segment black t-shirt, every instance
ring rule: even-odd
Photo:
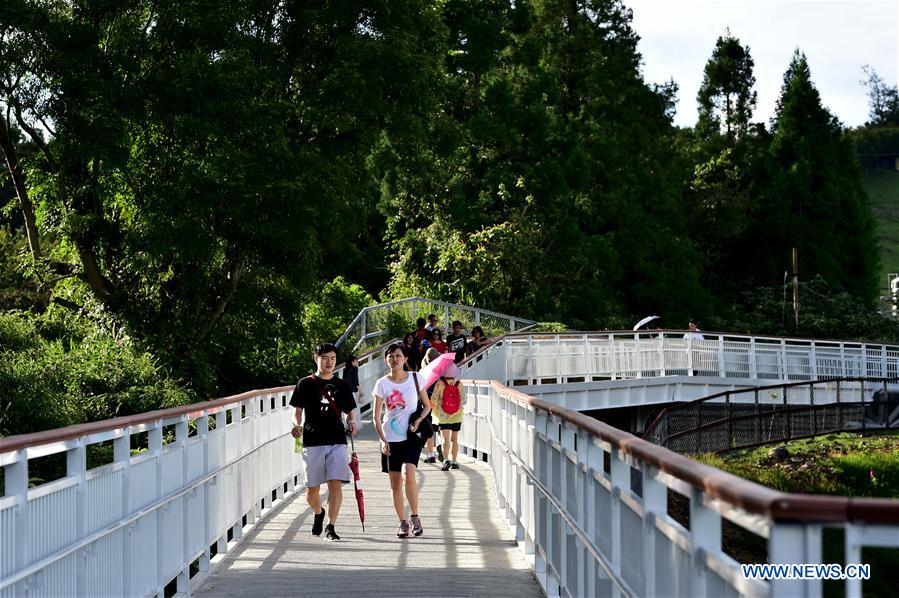
[[[343,422],[335,413],[326,397],[322,393],[321,388],[315,378],[311,376],[300,380],[294,390],[290,402],[292,406],[304,409],[302,441],[305,446],[319,446],[341,444],[346,444],[345,430]],[[330,393],[337,409],[344,413],[351,413],[356,407],[351,390],[345,381],[335,376],[328,380],[318,379]]]
[[[457,335],[451,334],[446,337],[445,341],[447,346],[447,352],[455,352],[454,362],[459,363],[465,358],[466,348],[466,339],[465,335]]]

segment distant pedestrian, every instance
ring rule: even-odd
[[[426,326],[427,322],[424,318],[418,318],[416,322],[417,328],[415,332],[413,333],[416,339],[417,343],[420,343],[427,340],[429,331]]]
[[[429,337],[427,342],[429,347],[436,349],[441,354],[447,352],[447,346],[442,337],[442,332],[439,328],[433,330],[429,333]]]
[[[320,486],[325,483],[328,487],[328,524],[324,529],[327,540],[335,541],[340,540],[335,527],[342,501],[342,484],[349,483],[349,457],[346,440],[346,431],[341,414],[346,414],[350,433],[356,437],[356,402],[347,383],[333,374],[337,358],[337,349],[333,344],[327,343],[317,346],[314,356],[317,368],[315,374],[301,379],[295,387],[290,402],[295,409],[291,433],[294,438],[302,438],[304,448],[302,453],[305,466],[306,499],[314,514],[312,529],[312,535],[321,536],[325,514],[320,495]]]
[[[410,371],[419,371],[421,359],[420,352],[419,343],[414,333],[407,333],[404,338],[403,343],[407,350],[408,355],[407,368]]]
[[[350,355],[346,360],[342,374],[342,378],[350,388],[353,398],[356,403],[356,417],[357,431],[361,431],[361,414],[359,408],[361,402],[361,398],[358,370],[358,360],[356,356]]]
[[[394,342],[384,351],[384,357],[390,373],[377,381],[373,393],[375,401],[374,414],[375,427],[381,442],[382,470],[389,475],[394,507],[399,520],[398,537],[405,538],[410,534],[410,525],[405,516],[405,502],[410,505],[411,534],[419,537],[423,531],[418,511],[419,501],[416,474],[421,448],[417,440],[408,437],[410,431],[414,433],[431,411],[431,403],[423,389],[419,386],[417,373],[404,370],[407,357],[404,345]],[[420,401],[423,407],[421,416],[410,421]],[[402,494],[405,486],[405,501]]]
[[[688,332],[684,334],[683,338],[693,340],[704,340],[704,336],[700,333],[702,332],[697,328],[696,322],[692,319],[688,322]]]
[[[471,331],[472,337],[471,341],[468,344],[468,349],[469,355],[475,353],[484,347],[490,344],[490,340],[484,336],[483,328],[478,325],[473,327]]]
[[[436,330],[442,330],[439,324],[436,314],[428,314],[428,323],[425,328],[429,332]]]
[[[452,323],[452,333],[446,337],[447,352],[451,352],[455,353],[454,363],[458,364],[466,358],[466,352],[467,338],[462,332],[462,323],[457,320]]]

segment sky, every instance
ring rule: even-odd
[[[675,125],[693,126],[697,118],[696,96],[702,80],[704,66],[712,54],[716,39],[728,29],[744,46],[748,45],[753,59],[758,101],[752,120],[768,122],[773,115],[785,71],[797,46],[807,57],[812,77],[826,107],[847,126],[860,126],[868,119],[869,109],[866,88],[859,83],[866,78],[861,67],[871,65],[888,85],[896,85],[899,71],[899,0],[623,0],[633,11],[633,27],[640,37],[639,50],[643,56],[645,81],[661,83],[673,78],[679,86]]]

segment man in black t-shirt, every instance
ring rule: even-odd
[[[467,340],[465,336],[461,334],[462,324],[459,320],[452,322],[452,334],[448,335],[445,340],[447,347],[447,352],[455,352],[454,363],[460,363],[466,357],[466,352]]]
[[[321,536],[325,512],[321,505],[320,485],[327,482],[329,494],[328,513],[329,523],[325,528],[327,540],[340,540],[334,528],[342,501],[342,484],[349,482],[349,457],[346,444],[346,433],[341,413],[347,414],[347,426],[354,437],[357,432],[355,417],[356,402],[347,383],[332,374],[336,364],[336,347],[331,344],[323,344],[316,349],[315,356],[317,367],[316,373],[300,380],[295,387],[290,402],[294,409],[294,425],[290,433],[296,438],[302,437],[306,482],[306,499],[315,514],[313,522],[312,535]]]

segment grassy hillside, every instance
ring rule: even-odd
[[[881,248],[881,272],[878,278],[878,285],[883,288],[886,284],[886,274],[890,272],[899,272],[899,171],[882,171],[865,178],[865,184],[869,194],[873,211],[877,220],[878,236]]]

